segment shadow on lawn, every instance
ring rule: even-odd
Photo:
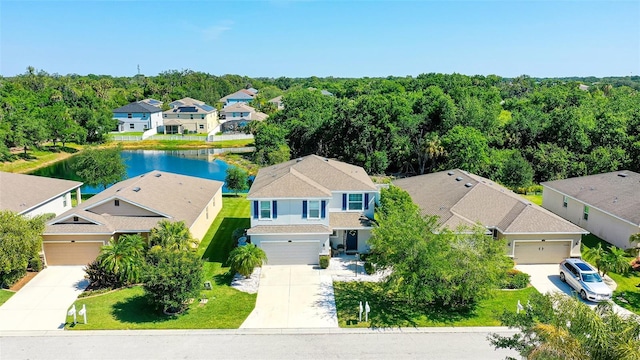
[[[112,314],[118,321],[132,323],[155,323],[167,321],[173,319],[174,317],[166,315],[159,311],[155,310],[149,301],[146,295],[141,295],[128,298],[113,305]],[[189,311],[187,310],[182,315]]]
[[[333,284],[339,290],[335,292],[336,307],[341,318],[348,325],[357,323],[358,317],[359,302],[368,301],[371,309],[369,316],[370,327],[393,327],[424,326],[424,322],[432,322],[438,325],[445,325],[475,316],[474,311],[469,309],[456,311],[435,305],[417,306],[411,306],[400,300],[392,293],[385,291],[380,284],[372,283],[347,282]]]
[[[202,257],[204,259],[208,259],[208,261],[222,263],[223,268],[227,266],[226,263],[230,252],[235,246],[232,237],[233,231],[238,228],[250,228],[250,219],[246,218],[228,218],[223,219]]]

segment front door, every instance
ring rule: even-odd
[[[358,234],[357,230],[348,230],[346,233],[346,251],[357,251],[358,246],[357,241],[357,234]]]

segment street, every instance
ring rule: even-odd
[[[357,329],[327,331],[301,330],[297,329],[244,331],[240,330],[209,330],[205,331],[181,330],[151,331],[59,331],[0,334],[0,360],[26,359],[93,359],[256,359],[415,359],[504,359],[506,355],[517,356],[515,352],[494,350],[486,339],[488,332],[514,333],[504,328],[437,328],[433,329],[407,329],[385,330]]]

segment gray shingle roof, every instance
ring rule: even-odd
[[[309,156],[264,168],[259,171],[252,185],[248,195],[248,199],[265,198],[326,198],[332,196],[332,192],[347,191],[377,191],[377,189],[363,168],[342,162],[313,155]]]
[[[414,201],[422,210],[424,214],[439,216],[440,225],[454,229],[460,225],[474,225],[478,223],[488,227],[497,227],[503,234],[540,233],[559,233],[568,234],[587,233],[586,231],[539,206],[531,203],[517,194],[488,179],[456,169],[447,171],[395,180],[393,184],[403,189],[409,193]]]
[[[640,174],[632,171],[624,170],[620,171],[599,174],[553,181],[541,183],[542,185],[583,202],[590,206],[604,211],[635,224],[640,225]],[[621,174],[626,174],[626,176],[618,176]]]
[[[365,216],[361,213],[353,212],[329,212],[330,225],[331,229],[350,229],[369,228],[373,226],[373,221]]]
[[[254,95],[250,95],[247,91],[242,91],[245,89],[243,89],[223,97],[218,101],[224,103],[229,99],[250,100],[251,100],[255,97],[255,93]]]
[[[160,108],[150,105],[144,102],[134,102],[129,104],[128,104],[114,110],[113,109],[113,113],[156,113],[162,111]]]
[[[0,210],[10,210],[20,214],[25,213],[38,206],[53,199],[82,186],[81,182],[30,175],[0,172]]]

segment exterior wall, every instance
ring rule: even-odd
[[[342,195],[346,192],[332,192],[332,198],[329,204],[329,212],[362,212],[369,218],[373,219],[374,215],[375,200],[379,193],[371,192],[367,192],[369,195],[369,205],[368,209],[358,210],[342,210]],[[354,194],[358,193],[365,194],[365,191],[360,192],[356,191],[346,193]],[[363,198],[364,200],[364,194]]]
[[[221,113],[225,115],[225,120],[228,121],[236,120],[240,120],[244,119],[245,120],[251,120],[252,118],[252,113],[250,112],[237,112],[229,111],[231,112],[221,111],[223,112]]]
[[[184,129],[189,130],[189,132],[204,133],[208,133],[216,127],[218,126],[218,115],[215,111],[208,114],[186,113],[163,113],[163,122],[169,120],[173,119],[180,120]],[[201,130],[200,125],[204,125]],[[193,115],[193,119],[191,119],[191,115]],[[202,115],[205,115],[203,120]]]
[[[191,225],[190,230],[192,237],[193,237],[201,241],[204,236],[215,219],[219,213],[222,207],[222,190],[220,189],[213,197],[199,215],[193,224]],[[207,208],[208,210],[208,217],[207,214]]]
[[[513,241],[524,240],[540,240],[544,239],[546,243],[547,241],[564,241],[571,240],[572,242],[570,256],[575,257],[581,257],[581,250],[580,252],[582,234],[523,234],[513,235],[511,234],[507,235],[499,234],[499,238],[502,238],[506,239],[506,251],[507,255],[513,257],[515,248]]]
[[[303,199],[278,199],[277,202],[277,218],[273,219],[273,212],[272,215],[272,219],[256,219],[254,216],[254,206],[252,200],[251,207],[251,226],[264,225],[295,225],[318,224],[329,227],[329,212],[327,211],[325,218],[314,219],[302,218]],[[307,199],[311,200],[327,201],[327,210],[328,208],[329,199]]]
[[[72,241],[81,242],[102,242],[105,246],[113,235],[109,234],[84,234],[62,235],[48,235],[44,234],[42,238],[43,238],[43,242],[68,242]]]
[[[545,186],[543,189],[543,207],[549,210],[563,218],[583,228],[604,240],[614,245],[623,249],[633,247],[629,242],[629,237],[633,234],[640,232],[640,227],[636,225],[635,226],[628,222],[590,206],[588,220],[584,220],[583,215],[585,203],[574,198],[568,197],[567,207],[563,207],[563,199],[564,195],[556,191]]]
[[[22,215],[31,217],[40,215],[48,213],[54,213],[56,216],[61,214],[72,208],[71,204],[72,196],[72,192],[68,192],[61,196],[54,198],[27,212]]]
[[[156,213],[150,211],[131,204],[123,200],[119,200],[119,206],[115,206],[115,201],[112,199],[100,205],[90,208],[89,211],[98,214],[109,214],[113,216],[147,216],[160,217],[160,215]]]
[[[151,128],[154,126],[153,122],[158,120],[158,118],[162,118],[161,112],[156,113],[131,113],[131,118],[129,118],[127,113],[114,113],[112,118],[123,122],[123,124],[118,126],[118,132],[142,132]],[[132,130],[131,125],[135,126]]]
[[[250,237],[251,243],[252,243],[259,247],[262,241],[318,241],[318,254],[330,254],[329,235],[319,234],[270,234],[268,235],[253,235]]]
[[[152,113],[150,117],[151,128],[157,128],[163,126],[163,119],[162,112],[158,112],[156,113]]]
[[[371,230],[358,229],[358,244],[357,251],[360,253],[368,253],[370,250],[370,246],[368,242],[371,236]],[[342,244],[346,246],[346,240],[345,236],[346,230],[335,230],[336,236],[330,235],[330,242],[331,248],[336,249],[338,244]]]

